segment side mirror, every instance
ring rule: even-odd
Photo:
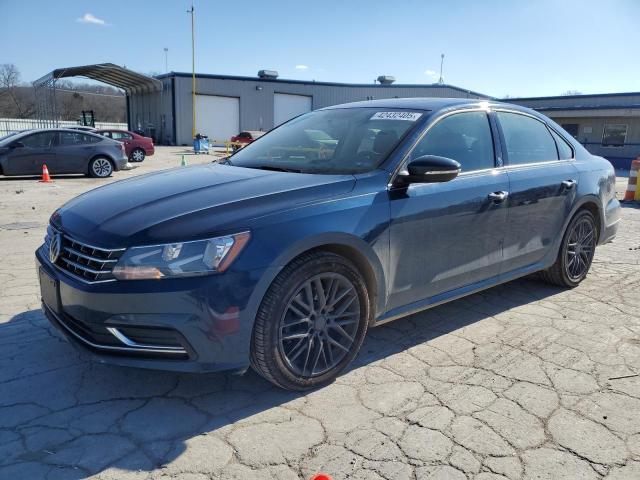
[[[23,148],[25,147],[24,143],[17,141],[10,144],[10,148],[12,149],[19,148]]]
[[[399,176],[406,184],[415,183],[437,183],[449,181],[457,177],[461,169],[460,163],[450,158],[431,155],[425,155],[412,160],[407,166],[407,172]]]

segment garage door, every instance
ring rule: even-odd
[[[233,136],[238,134],[240,129],[239,122],[239,98],[235,97],[214,96],[208,95],[196,95],[196,117],[197,133],[205,134],[212,140],[228,140]]]
[[[311,111],[312,105],[312,97],[310,96],[275,93],[274,98],[274,126],[277,126],[294,117],[307,112]]]

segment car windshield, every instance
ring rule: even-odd
[[[24,132],[22,131],[15,131],[17,132],[12,132],[0,137],[0,146],[5,146],[9,144],[12,140],[12,136],[13,137],[18,134]]]
[[[377,168],[394,148],[417,123],[424,113],[417,111],[366,107],[362,108],[332,109],[316,111],[297,117],[243,148],[231,157],[227,163],[235,166],[304,173],[335,174],[349,174],[366,172]]]

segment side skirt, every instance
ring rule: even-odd
[[[446,292],[400,307],[398,307],[383,314],[376,319],[373,326],[379,326],[406,316],[414,314],[460,298],[464,297],[531,274],[549,267],[545,263],[539,262],[513,271],[502,274]]]

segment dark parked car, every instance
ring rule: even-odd
[[[146,156],[152,156],[155,150],[153,140],[152,138],[146,137],[130,131],[109,129],[111,130],[98,130],[94,133],[100,134],[123,143],[127,157],[133,162],[142,162]]]
[[[356,356],[368,328],[536,272],[553,284],[575,288],[587,275],[596,246],[614,238],[620,217],[620,206],[615,196],[615,173],[609,161],[592,155],[554,122],[531,110],[508,104],[456,99],[389,99],[331,107],[296,117],[230,157],[225,165],[209,164],[162,172],[114,183],[71,200],[52,215],[45,243],[36,251],[44,309],[49,319],[80,347],[91,350],[104,361],[125,365],[187,371],[242,370],[251,364],[261,375],[285,389],[306,389],[329,382]]]
[[[92,133],[68,129],[46,129],[42,130],[30,130],[11,135],[0,139],[0,175],[33,175],[40,174],[45,163],[51,174],[80,173],[102,178],[110,176],[114,171],[123,168],[127,162],[123,147],[120,143]]]

